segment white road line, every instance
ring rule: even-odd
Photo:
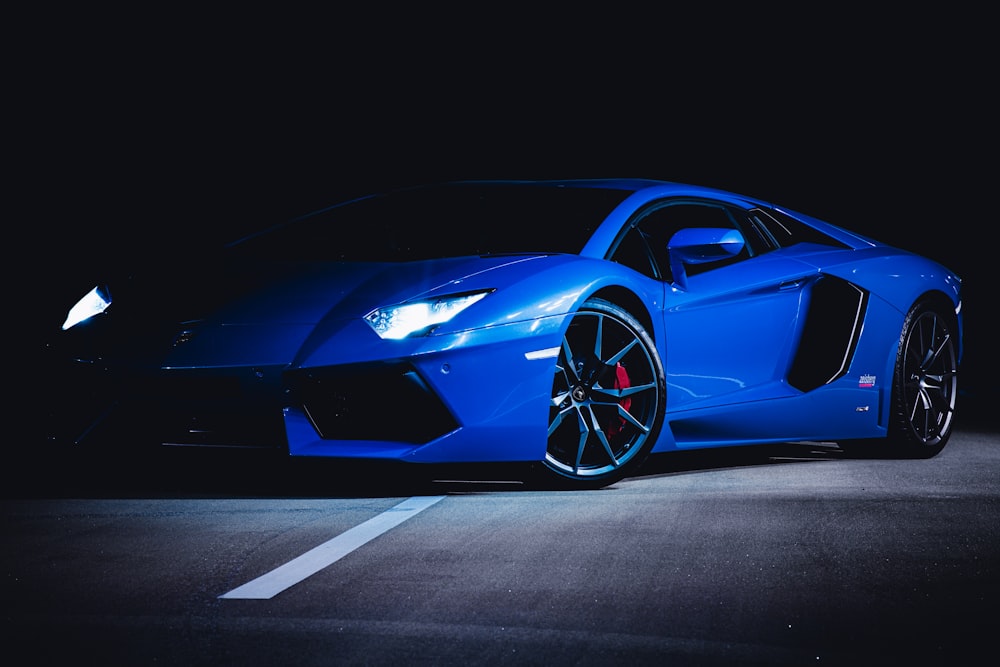
[[[339,535],[265,574],[220,596],[225,599],[269,599],[333,563],[356,549],[446,497],[442,495],[410,498],[363,523]]]

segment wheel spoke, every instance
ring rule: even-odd
[[[574,356],[568,339],[564,337],[562,344],[562,353],[566,363],[563,366],[563,371],[573,376],[573,380],[578,382],[580,379],[577,369],[573,363]]]
[[[557,408],[561,406],[566,402],[570,395],[569,391],[561,391],[559,392],[554,392],[551,401],[552,407]]]
[[[628,397],[643,392],[653,390],[655,391],[657,387],[656,384],[651,382],[643,385],[636,385],[618,390],[620,398]]]
[[[577,410],[580,433],[573,469],[575,473],[580,470],[582,463],[587,441],[589,438],[590,432],[586,420],[581,412]]]
[[[603,342],[603,333],[605,317],[603,315],[599,315],[597,319],[597,325],[594,345],[593,354],[596,359],[601,359],[601,355]]]
[[[563,422],[565,417],[574,408],[567,408],[558,412],[551,422],[548,429],[548,436],[551,436]]]
[[[609,462],[612,466],[617,468],[620,464],[619,460],[614,452],[605,432],[600,426],[596,417],[591,409],[590,415],[593,425],[593,431],[596,435],[606,454]]]
[[[941,387],[929,387],[924,390],[929,408],[934,410],[939,415],[945,415],[952,412],[952,408],[949,397]]]
[[[606,403],[611,404],[620,402],[622,398],[629,397],[642,392],[656,389],[655,383],[649,383],[642,385],[638,385],[620,389],[599,387],[595,386],[592,390],[592,394],[596,402]],[[603,398],[603,401],[596,401],[597,397]]]
[[[951,339],[950,335],[945,335],[938,346],[932,350],[928,350],[930,355],[924,367],[929,367],[938,361],[949,344]]]
[[[917,390],[914,395],[913,405],[910,414],[910,421],[916,421],[921,412],[926,413],[930,407],[930,402],[924,390]]]
[[[636,428],[640,430],[644,434],[648,434],[650,430],[649,425],[640,422],[628,411],[619,405],[618,410],[618,414]]]
[[[620,351],[604,362],[611,367],[621,361],[630,350],[639,342],[638,339],[634,339],[629,343],[620,350]]]
[[[608,389],[595,387],[592,392],[593,403],[611,405],[616,407],[618,416],[622,417],[644,434],[649,432],[649,427],[638,420],[627,410],[622,406],[622,400],[640,393],[657,389],[655,383],[634,386],[621,389]]]
[[[591,388],[591,397],[593,404],[612,405],[619,403],[621,399],[623,389],[607,388],[596,385]]]

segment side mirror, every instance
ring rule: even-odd
[[[724,228],[686,228],[679,231],[672,236],[667,245],[673,278],[682,288],[686,288],[687,280],[685,264],[702,264],[731,258],[739,254],[745,246],[745,239],[739,230]]]

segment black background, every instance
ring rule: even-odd
[[[192,247],[229,238],[360,193],[398,185],[458,178],[649,177],[708,185],[765,198],[940,260],[959,272],[965,282],[967,329],[966,387],[986,392],[998,366],[989,331],[995,301],[993,192],[996,170],[994,41],[986,33],[987,17],[970,14],[856,14],[814,6],[807,14],[732,14],[732,8],[699,13],[666,5],[654,13],[629,8],[555,11],[505,6],[431,12],[416,9],[330,10],[315,15],[266,9],[238,13],[67,13],[22,17],[10,25],[16,34],[6,94],[10,199],[8,270],[20,331],[50,327],[103,265],[138,262],[147,253],[176,258],[180,268]]]

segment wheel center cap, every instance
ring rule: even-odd
[[[584,401],[587,397],[587,393],[584,387],[580,386],[575,386],[572,391],[572,396],[575,401]]]

